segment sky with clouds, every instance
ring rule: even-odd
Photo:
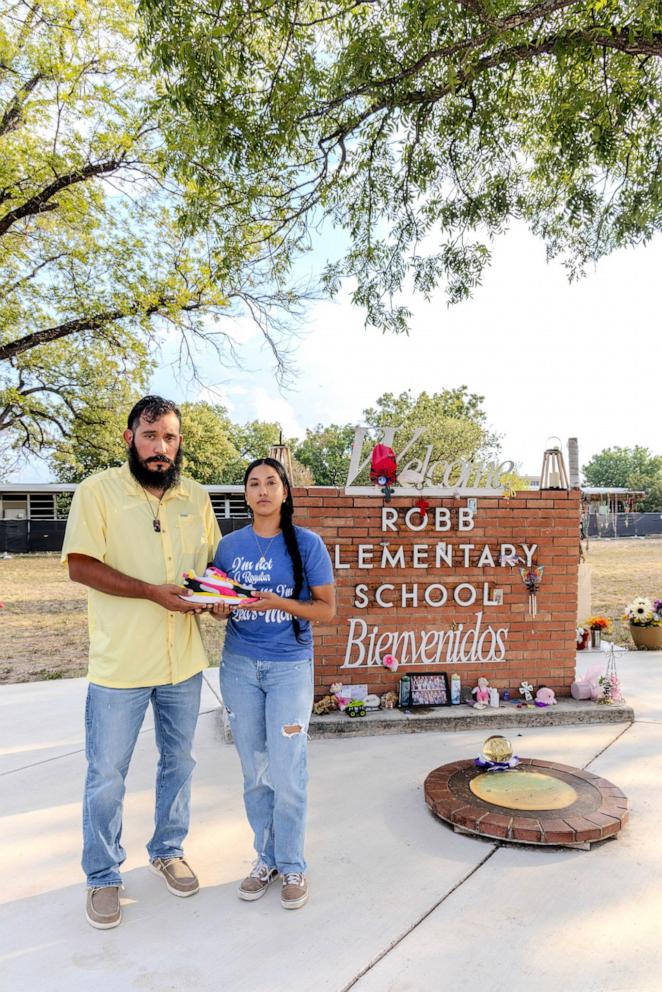
[[[387,391],[433,392],[462,385],[483,396],[490,428],[503,435],[502,454],[518,463],[523,473],[538,473],[547,437],[579,437],[581,464],[605,447],[643,445],[661,454],[659,397],[661,389],[660,278],[662,271],[662,239],[603,259],[584,279],[570,285],[560,263],[546,261],[544,245],[521,227],[515,227],[494,244],[492,265],[472,299],[448,309],[442,290],[429,303],[414,297],[407,301],[414,314],[409,337],[384,336],[380,331],[365,328],[363,313],[350,305],[347,292],[334,300],[311,303],[292,348],[299,374],[291,388],[281,392],[275,382],[272,357],[254,329],[241,320],[233,330],[239,340],[243,369],[221,368],[208,353],[203,360],[205,386],[185,380],[177,370],[164,365],[154,377],[151,388],[180,399],[213,399],[224,403],[233,419],[244,422],[255,418],[279,421],[286,435],[303,436],[305,429],[320,423],[361,423],[362,410]],[[319,244],[308,266],[321,262],[325,245]]]

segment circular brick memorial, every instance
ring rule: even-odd
[[[591,843],[615,836],[628,819],[627,800],[624,794],[608,780],[574,767],[532,758],[521,758],[518,767],[502,771],[487,772],[469,759],[440,766],[427,776],[424,786],[425,801],[434,813],[459,831],[491,839],[528,844],[589,848]]]

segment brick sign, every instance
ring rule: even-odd
[[[512,497],[428,498],[425,512],[415,506],[416,496],[396,497],[387,505],[379,495],[349,495],[344,489],[316,488],[294,490],[297,524],[315,530],[324,540],[334,562],[338,607],[335,623],[316,627],[316,698],[327,693],[332,682],[367,683],[370,691],[380,694],[394,688],[403,673],[459,672],[463,685],[475,686],[478,676],[486,676],[494,687],[516,690],[523,679],[552,687],[558,695],[567,695],[575,674],[575,657],[580,505],[578,491],[521,492]],[[529,613],[529,595],[520,575],[520,565],[508,564],[518,558],[522,565],[544,565],[544,575],[537,597],[537,615]],[[399,663],[398,673],[391,673],[381,664],[385,654],[393,654]]]

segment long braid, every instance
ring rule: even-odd
[[[280,524],[287,550],[290,556],[293,568],[294,582],[292,598],[297,600],[302,591],[304,579],[304,568],[293,522],[294,508],[291,490],[291,485],[282,463],[275,459],[267,457],[252,461],[245,471],[244,480],[244,490],[252,470],[259,465],[268,465],[277,472],[286,490],[287,495],[281,507]],[[292,620],[293,628],[297,641],[301,642],[301,621],[293,615]]]
[[[303,587],[304,576],[302,559],[293,522],[293,506],[290,499],[283,503],[281,510],[281,527],[286,546],[292,562],[294,577],[293,599],[298,599]],[[292,623],[297,642],[301,640],[301,624],[299,618],[292,616]]]

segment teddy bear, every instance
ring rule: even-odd
[[[397,693],[393,691],[390,691],[381,696],[380,704],[381,708],[386,709],[392,709],[396,706],[398,699]]]
[[[324,715],[329,713],[338,709],[338,704],[334,696],[330,695],[326,695],[313,704],[313,713],[317,715]]]

